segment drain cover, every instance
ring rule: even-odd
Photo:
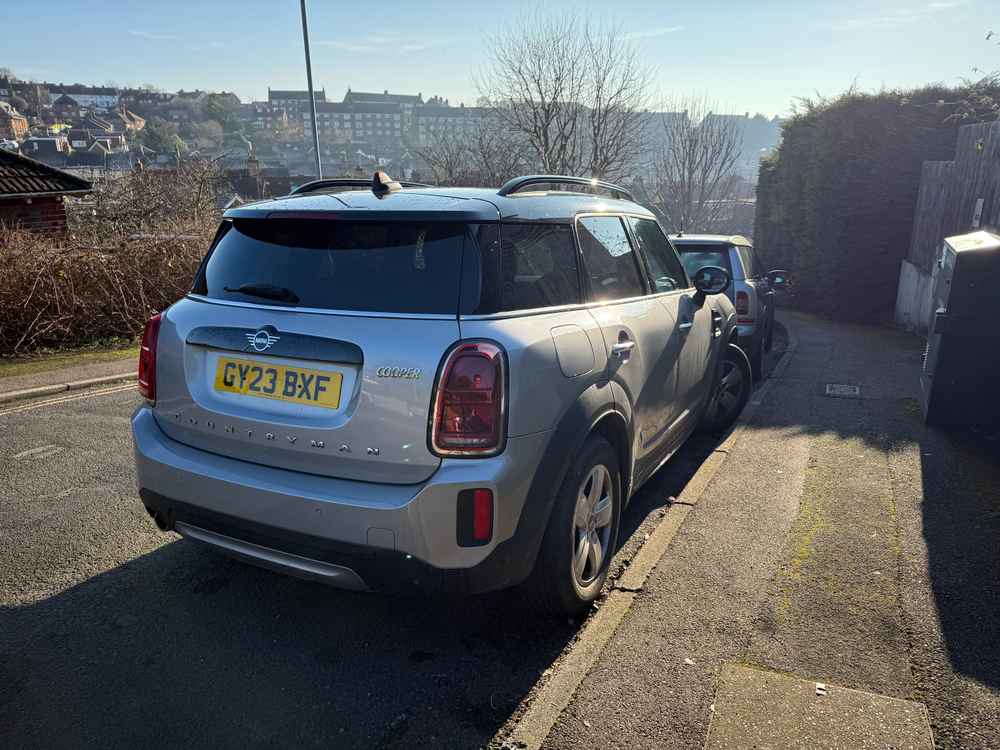
[[[860,387],[856,385],[830,383],[826,384],[825,396],[844,398],[860,398]]]

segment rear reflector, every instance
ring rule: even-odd
[[[492,490],[484,488],[478,488],[459,491],[457,506],[457,541],[460,546],[467,547],[485,545],[491,541],[493,534],[493,495]]]
[[[495,455],[503,449],[505,425],[505,357],[500,347],[493,342],[467,341],[456,345],[445,358],[436,387],[430,438],[431,451],[440,456],[467,456],[471,457]]]
[[[141,340],[138,364],[138,374],[137,379],[139,392],[150,402],[155,401],[156,393],[156,355],[158,336],[161,320],[161,314],[156,314],[146,322]]]

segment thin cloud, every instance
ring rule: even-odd
[[[349,42],[334,40],[325,40],[319,42],[318,45],[321,46],[354,53],[360,53],[370,51],[371,47]]]
[[[129,30],[128,33],[133,36],[146,39],[162,41],[175,40],[179,37],[172,35],[161,34],[140,30]]]
[[[917,22],[926,20],[945,11],[952,10],[967,5],[967,0],[937,0],[921,7],[904,8],[894,12],[878,15],[848,19],[833,26],[835,30],[852,30],[862,28],[894,28]]]
[[[376,32],[356,40],[322,40],[317,45],[351,53],[363,53],[375,50],[385,52],[394,49],[408,53],[422,51],[441,43],[437,41],[403,42],[404,36],[393,32]]]
[[[684,30],[685,26],[670,26],[668,27],[658,27],[646,30],[629,32],[623,36],[627,39],[634,39],[653,38],[663,36]]]

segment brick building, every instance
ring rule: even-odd
[[[82,195],[93,190],[90,183],[73,175],[17,154],[0,149],[0,224],[10,227],[14,226],[35,231],[54,233],[63,233],[66,229],[66,215],[64,201],[65,195]]]
[[[9,104],[5,102],[0,102],[0,139],[8,139],[19,141],[27,135],[29,128],[28,120]]]

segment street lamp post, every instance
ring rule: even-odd
[[[308,91],[311,114],[313,141],[317,179],[322,179],[322,172],[319,142],[317,116],[311,68],[306,8],[306,0],[300,0],[301,13],[304,47],[307,77]]]

